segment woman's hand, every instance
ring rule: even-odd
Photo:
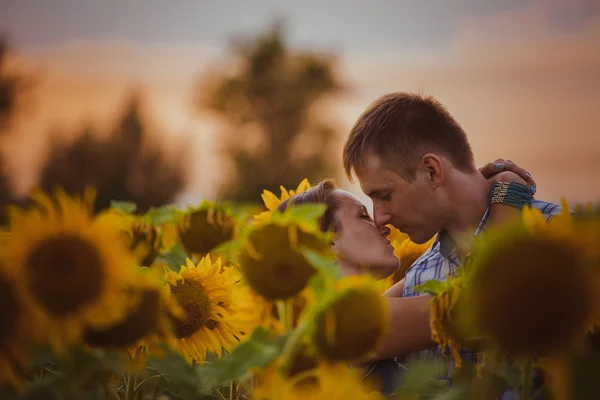
[[[478,169],[482,175],[492,183],[502,181],[509,182],[513,181],[521,183],[529,187],[534,195],[536,191],[536,183],[528,172],[511,161],[511,160],[498,159],[493,162],[487,164]]]

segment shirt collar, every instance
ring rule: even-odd
[[[456,249],[456,244],[450,235],[446,230],[441,230],[437,235],[432,247],[434,247],[439,244],[439,251],[441,255],[445,258],[451,255]],[[489,216],[490,207],[488,207],[485,212],[474,235],[475,236],[479,235],[487,226],[487,220]]]

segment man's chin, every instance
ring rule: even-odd
[[[421,245],[426,243],[432,238],[430,237],[425,237],[428,235],[424,235],[413,232],[407,232],[407,234],[409,238],[413,243]]]

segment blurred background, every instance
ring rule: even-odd
[[[3,0],[0,5],[0,183],[0,204],[22,200],[35,185],[49,190],[58,185],[76,193],[90,183],[99,188],[98,209],[107,206],[111,199],[137,202],[142,209],[169,203],[194,204],[203,199],[259,202],[263,188],[279,193],[278,186],[295,187],[304,176],[312,181],[332,176],[343,186],[368,202],[356,184],[350,184],[340,170],[342,144],[354,121],[370,102],[391,91],[412,91],[437,96],[467,131],[479,165],[501,158],[510,159],[531,172],[538,183],[537,198],[559,202],[562,195],[573,202],[600,199],[600,3],[596,0],[567,0],[483,1],[479,0],[313,1],[165,1]]]

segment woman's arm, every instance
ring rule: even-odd
[[[496,203],[492,205],[488,219],[488,226],[496,226],[516,218],[520,215],[521,211],[519,208],[504,204]],[[488,179],[491,183],[500,182],[516,182],[525,185],[529,184],[527,182],[514,172],[505,171],[497,174]]]

